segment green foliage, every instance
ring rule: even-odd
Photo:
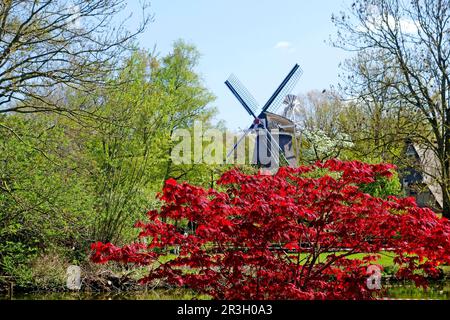
[[[208,188],[221,188],[214,183],[221,174],[229,169],[230,165],[190,164],[174,164],[171,159],[171,153],[177,142],[170,139],[176,129],[185,129],[193,133],[195,121],[202,121],[203,131],[213,128],[227,129],[221,123],[212,125],[215,110],[211,105],[215,98],[204,85],[196,69],[200,56],[195,47],[182,41],[176,41],[170,53],[162,57],[137,49],[123,62],[124,67],[120,73],[110,75],[107,81],[111,86],[87,93],[65,88],[56,88],[51,97],[66,110],[83,110],[83,121],[75,121],[70,114],[45,113],[16,115],[6,114],[0,115],[0,275],[12,276],[20,287],[58,288],[62,285],[65,267],[70,263],[85,264],[88,246],[94,239],[105,242],[126,243],[136,236],[133,224],[145,211],[158,208],[162,205],[155,197],[167,179],[172,178]],[[398,153],[398,144],[390,144],[388,150],[366,154],[366,150],[375,150],[377,145],[366,147],[368,130],[361,128],[352,129],[351,125],[359,122],[362,112],[351,111],[351,106],[344,106],[334,97],[322,97],[315,94],[308,98],[314,111],[305,118],[305,130],[302,143],[303,162],[338,157],[376,162],[387,161],[383,154]],[[374,183],[362,186],[364,191],[378,197],[400,194],[400,183],[396,174],[393,179],[380,178]],[[256,167],[243,165],[240,169],[250,173],[256,172]],[[38,109],[42,107],[38,100],[28,100]],[[323,169],[318,175],[333,174]],[[210,142],[203,141],[203,147]]]
[[[76,255],[83,251],[87,242],[86,219],[92,207],[92,201],[88,180],[79,174],[76,169],[76,161],[65,129],[55,117],[51,119],[44,116],[36,117],[3,116],[0,120],[0,272],[23,280],[27,282],[31,276],[27,265],[38,252],[53,246],[73,247],[72,253]]]
[[[400,181],[396,171],[393,176],[389,178],[383,177],[378,177],[375,182],[359,186],[362,191],[371,195],[375,197],[385,198],[392,195],[398,196],[402,194],[402,189]]]
[[[145,51],[137,50],[123,62],[125,66],[119,74],[110,76],[110,86],[87,94],[73,89],[57,89],[52,97],[66,109],[84,109],[85,117],[81,122],[67,114],[43,113],[28,115],[0,115],[0,275],[13,276],[20,287],[54,287],[61,284],[62,268],[68,263],[84,263],[89,243],[94,239],[121,242],[135,236],[133,224],[143,212],[160,206],[155,196],[168,177],[182,175],[185,179],[206,184],[215,179],[220,168],[204,165],[173,165],[170,156],[173,145],[171,133],[178,128],[192,129],[193,122],[200,119],[206,127],[212,127],[210,121],[216,110],[209,105],[215,98],[204,86],[195,70],[199,57],[198,51],[191,45],[179,41],[174,44],[173,51],[164,57],[157,57]],[[48,265],[48,271],[58,269],[58,277],[49,275],[38,265]],[[31,100],[26,102],[37,106],[42,102]]]
[[[15,278],[19,285],[25,286],[32,281],[32,274],[31,270],[27,265],[31,259],[36,255],[37,248],[28,244],[28,245],[21,242],[7,241],[0,244],[0,250],[1,256],[0,267],[3,272],[4,273]]]
[[[136,51],[125,63],[127,68],[111,81],[116,84],[124,82],[120,90],[98,92],[94,100],[102,102],[99,114],[101,121],[97,120],[95,130],[88,132],[86,152],[87,156],[94,164],[91,178],[95,186],[96,208],[96,217],[92,227],[92,238],[118,242],[128,239],[135,234],[130,228],[144,210],[148,209],[148,199],[152,198],[175,169],[170,158],[172,147],[171,135],[176,128],[190,128],[195,120],[208,121],[215,111],[208,106],[214,98],[202,84],[194,69],[198,62],[199,52],[192,46],[179,41],[174,44],[173,52],[162,58],[157,58],[144,51]],[[191,175],[196,173],[197,168],[175,168]],[[99,106],[94,104],[90,107],[94,109]]]

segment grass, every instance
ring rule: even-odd
[[[380,252],[380,258],[375,262],[383,266],[390,266],[394,265],[393,258],[394,260],[394,254],[389,252]],[[158,262],[162,264],[174,259],[178,256],[174,254],[166,254],[168,255],[161,256],[159,257]],[[363,258],[368,254],[364,253],[356,253],[349,256],[347,256],[351,259],[361,259]],[[319,258],[317,262],[323,262],[330,253],[324,253],[319,256]],[[302,259],[306,258],[308,254],[304,253],[301,254],[301,259]],[[337,252],[337,254],[343,254],[347,253],[343,251],[341,252]],[[296,256],[296,253],[291,255]]]
[[[394,265],[394,261],[393,260],[395,256],[393,253],[382,251],[384,252],[377,253],[381,256],[380,257],[375,263],[382,265],[384,267],[388,266],[392,266]],[[363,253],[359,253],[349,256],[349,258],[354,259],[360,259],[364,258],[367,254]]]
[[[397,267],[394,261],[395,254],[391,252],[385,251],[377,253],[380,255],[379,259],[372,263],[382,265],[385,270],[385,272],[389,273]],[[167,255],[159,257],[158,262],[162,264],[168,261],[175,259],[177,256],[174,254],[167,254]],[[362,259],[369,254],[363,253],[354,253],[356,254],[349,255],[348,258],[353,259]],[[325,261],[326,257],[332,253],[324,253],[319,256],[318,263]],[[450,266],[440,266],[446,275],[450,275]],[[301,259],[305,259],[307,256],[307,254],[303,253],[301,255]],[[341,252],[336,252],[336,254],[345,254],[345,251],[339,251]],[[291,254],[295,256],[297,254]]]
[[[389,266],[393,266],[394,264],[394,254],[389,252],[382,252],[378,253],[381,257],[374,263],[384,266],[384,267]],[[340,252],[328,253],[322,253],[319,257],[317,261],[317,263],[324,262],[329,255],[332,254],[336,254],[338,255],[347,253],[344,251],[338,251]],[[362,259],[369,254],[363,253],[354,253],[356,254],[349,255],[348,258],[351,259]],[[302,252],[300,260],[301,259],[302,260],[306,258],[309,254],[303,253]],[[293,254],[291,255],[295,256],[298,254]]]

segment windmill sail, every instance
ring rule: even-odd
[[[225,83],[227,86],[241,103],[250,115],[255,116],[259,107],[259,106],[256,100],[245,87],[238,79],[235,75],[231,75]]]
[[[227,159],[250,132],[257,134],[255,147],[254,159],[257,164],[263,167],[270,168],[275,168],[281,165],[281,159],[290,166],[296,166],[296,160],[293,145],[292,134],[295,134],[295,124],[286,117],[274,113],[284,101],[294,113],[295,96],[289,94],[301,76],[302,71],[298,64],[296,64],[262,108],[258,115],[257,110],[259,109],[258,104],[254,98],[235,76],[231,75],[225,82],[226,85],[235,96],[245,109],[254,119],[249,128],[228,154]]]
[[[299,101],[297,96],[292,94],[288,94],[285,98],[283,102],[286,106],[283,111],[282,115],[287,118],[294,121],[295,123],[295,116],[299,109],[300,105],[300,101]]]
[[[282,103],[286,95],[291,92],[294,87],[298,81],[303,72],[299,65],[297,63],[283,81],[277,89],[264,106],[261,112],[269,111],[270,112],[275,113],[279,107]]]

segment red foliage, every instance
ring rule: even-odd
[[[179,184],[174,179],[168,180],[160,197],[164,204],[159,211],[148,211],[148,222],[139,222],[141,242],[119,248],[109,244],[93,243],[93,261],[101,263],[112,261],[152,266],[148,275],[140,281],[144,283],[157,279],[163,279],[169,283],[188,287],[218,299],[371,299],[373,292],[366,287],[367,266],[376,261],[381,251],[388,250],[396,255],[395,261],[399,266],[398,277],[414,280],[417,285],[426,285],[426,278],[438,274],[437,266],[450,261],[450,223],[446,218],[438,218],[430,209],[418,207],[413,198],[399,199],[393,196],[383,200],[361,192],[357,185],[373,182],[377,176],[391,176],[394,166],[386,164],[371,165],[355,161],[349,162],[330,160],[323,163],[295,168],[282,167],[275,175],[247,175],[235,169],[225,173],[218,181],[220,191],[208,190],[185,183]],[[181,252],[173,259],[161,264],[154,261],[178,245]],[[188,221],[195,222],[196,230],[187,234],[176,226]],[[316,178],[313,173],[318,169],[327,169],[330,173]],[[363,259],[350,258],[353,253],[368,253]]]

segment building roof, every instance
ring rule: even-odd
[[[439,184],[433,177],[439,176],[440,168],[441,168],[440,163],[435,153],[429,148],[415,144],[411,144],[419,158],[420,165],[424,173],[422,182],[427,185],[428,188],[438,204],[439,204],[442,209],[443,205],[443,196],[441,188]]]
[[[285,131],[290,133],[294,133],[295,128],[295,124],[289,119],[283,116],[273,113],[269,112],[265,112],[266,117],[270,125],[271,124],[275,124],[281,128]]]

